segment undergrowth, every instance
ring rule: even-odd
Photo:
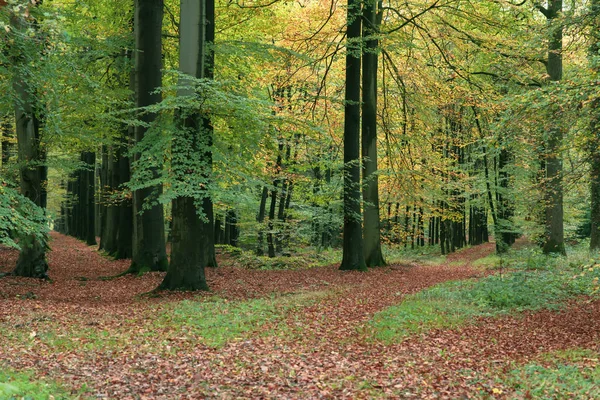
[[[516,368],[500,379],[503,385],[511,388],[519,398],[552,399],[572,398],[587,399],[600,398],[600,367],[598,363],[600,356],[598,352],[586,349],[570,349],[543,355],[540,360]]]
[[[24,372],[19,372],[3,367],[0,371],[0,399],[5,400],[44,400],[81,399],[85,391],[85,388],[79,391],[79,393],[74,395],[69,391],[58,383],[43,379],[41,380],[35,379],[32,374]]]
[[[589,253],[579,249],[571,250],[571,258],[544,256],[535,251],[527,250],[515,252],[505,259],[502,265],[506,272],[479,279],[444,283],[406,297],[402,303],[388,308],[376,314],[369,324],[375,338],[387,342],[397,341],[411,334],[423,332],[433,328],[453,328],[477,317],[491,316],[520,311],[558,308],[568,299],[573,297],[596,294],[598,290],[598,280],[600,276],[600,263],[591,258]]]

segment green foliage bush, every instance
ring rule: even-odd
[[[19,249],[18,239],[28,236],[32,236],[44,244],[47,244],[48,222],[43,210],[28,199],[23,196],[5,182],[0,179],[0,244]]]

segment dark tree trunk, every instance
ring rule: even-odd
[[[266,204],[268,196],[268,189],[265,185],[262,190],[259,211],[257,215],[257,221],[259,225],[258,228],[258,239],[256,253],[259,257],[260,256],[264,255],[264,232],[263,225],[265,217],[266,211]]]
[[[210,263],[216,266],[214,251],[214,227],[212,203],[206,201],[207,193],[200,199],[189,196],[179,196],[172,201],[172,216],[173,220],[171,262],[166,277],[158,289],[179,290],[208,290],[205,275],[205,266]],[[198,113],[194,110],[185,110],[190,114],[183,122],[183,129],[179,129],[173,136],[172,153],[180,155],[171,163],[177,179],[183,180],[189,172],[184,160],[198,160],[200,170],[190,171],[209,179],[212,166],[212,155],[209,150],[212,143],[212,128],[206,116]],[[214,3],[209,5],[212,0],[195,0],[181,4],[180,71],[202,79],[206,73],[207,37],[207,9],[214,10]],[[192,91],[182,90],[179,96],[195,96]],[[197,201],[200,200],[202,210],[198,210]]]
[[[119,177],[120,186],[116,189],[123,192],[120,198],[118,214],[120,221],[117,234],[117,248],[113,258],[117,259],[127,259],[132,258],[133,252],[133,237],[134,227],[133,204],[132,196],[123,185],[131,180],[131,160],[127,154],[130,146],[130,142],[135,141],[135,129],[131,125],[127,130],[123,129],[120,141],[120,148],[118,161]],[[129,73],[129,87],[132,93],[135,93],[135,84],[136,74],[134,68],[130,68]],[[128,51],[127,57],[131,62],[132,53]]]
[[[377,151],[377,84],[378,62],[378,40],[376,36],[381,20],[381,14],[377,11],[379,0],[368,0],[364,2],[363,17],[367,21],[363,25],[363,35],[366,39],[366,46],[362,61],[362,140],[361,145],[363,164],[363,215],[364,219],[363,228],[364,256],[367,267],[377,267],[386,265],[381,248],[379,197],[377,167],[378,156]]]
[[[83,180],[84,184],[82,191],[85,192],[85,203],[81,205],[85,209],[84,213],[85,223],[85,234],[83,238],[88,245],[96,245],[95,226],[95,152],[84,152],[82,155],[82,160],[85,164],[85,168],[83,172],[84,176]]]
[[[360,167],[360,110],[361,58],[361,0],[349,0],[347,14],[347,42],[344,117],[344,219],[343,246],[343,258],[340,266],[340,270],[367,270],[363,249],[361,204]]]
[[[114,152],[112,147],[106,157],[107,166],[106,171],[106,183],[103,189],[104,194],[103,198],[104,204],[103,210],[104,222],[103,236],[101,238],[101,248],[110,255],[115,255],[118,250],[118,236],[121,223],[120,216],[120,202],[115,199],[114,196],[118,190],[121,184],[120,170],[119,161],[122,156],[120,146]]]
[[[552,123],[546,140],[545,159],[545,166],[546,178],[544,186],[545,224],[545,235],[543,249],[543,253],[556,253],[566,255],[564,243],[562,170],[562,162],[561,149],[563,138],[563,130],[559,123]],[[562,0],[549,0],[547,9],[542,9],[550,25],[551,33],[551,38],[549,42],[547,69],[550,80],[556,82],[562,80],[562,23],[556,23],[562,10]],[[559,118],[560,110],[550,110],[546,118],[551,119]]]
[[[42,147],[41,141],[39,108],[37,104],[36,91],[31,84],[32,77],[20,69],[14,69],[13,87],[17,97],[15,101],[15,120],[18,149],[18,158],[20,165],[20,193],[41,208],[46,208],[46,195],[45,191],[47,172],[47,168],[45,164],[45,153]],[[47,278],[48,265],[46,258],[47,245],[45,241],[41,241],[33,235],[29,235],[20,239],[21,250],[13,273],[18,276],[38,278]],[[11,22],[14,29],[18,32],[22,32],[26,29],[25,22],[18,16],[12,16]],[[24,61],[20,58],[27,55],[16,56],[13,62],[16,67]]]
[[[162,66],[162,34],[163,0],[135,0],[135,30],[136,50],[135,54],[136,88],[136,107],[144,107],[156,104],[161,101],[161,94],[155,92],[162,84],[161,70]],[[154,204],[147,209],[143,208],[145,202],[151,201],[162,193],[162,185],[136,190],[133,194],[133,218],[134,224],[132,264],[128,272],[135,273],[147,271],[166,271],[168,262],[166,253],[163,206],[159,204]],[[147,130],[146,126],[135,126],[135,141],[139,143],[143,140]],[[155,113],[145,113],[139,117],[144,123],[151,124],[156,118]],[[153,178],[158,177],[158,168],[153,168],[151,172]],[[136,153],[135,158],[139,159],[140,155]]]
[[[14,151],[14,132],[11,124],[9,120],[9,116],[4,116],[1,123],[2,142],[2,146],[1,150],[2,152],[1,156],[2,168],[5,170]]]
[[[204,66],[203,77],[209,79],[214,79],[214,59],[215,23],[215,5],[214,0],[204,1],[205,13],[205,26],[204,61]],[[207,259],[206,266],[214,268],[218,267],[215,250],[214,223],[214,208],[211,196],[207,195],[203,200],[203,210],[206,220],[203,219],[204,228],[206,239],[204,243],[207,254]],[[209,115],[203,115],[203,129],[202,134],[207,145],[203,155],[206,165],[206,178],[209,184],[212,176],[213,159],[212,157],[213,135],[213,128]]]
[[[193,197],[177,197],[172,203],[173,226],[172,230],[171,255],[171,262],[167,274],[158,288],[162,290],[208,290],[204,270],[204,264],[206,260],[205,247],[197,244],[199,240],[207,240],[202,235],[206,230],[197,211]]]

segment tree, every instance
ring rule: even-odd
[[[361,2],[357,0],[349,0],[347,14],[345,99],[344,108],[344,183],[343,188],[344,208],[343,255],[340,270],[367,270],[363,250],[360,177],[361,173],[360,162],[360,118],[361,46]]]
[[[368,267],[384,266],[385,262],[381,249],[379,203],[379,190],[377,170],[377,92],[378,56],[378,41],[377,36],[382,16],[381,11],[377,12],[382,6],[382,2],[375,0],[367,0],[363,7],[363,37],[366,43],[362,64],[362,142],[363,174],[363,211],[364,219],[363,234],[365,262]]]
[[[156,90],[161,87],[162,79],[162,36],[163,0],[135,0],[135,61],[136,107],[146,107],[159,103],[162,95]],[[166,271],[168,263],[165,244],[164,219],[163,206],[156,200],[162,192],[162,184],[157,184],[151,187],[146,187],[138,189],[133,192],[133,218],[134,222],[132,263],[129,272],[136,273],[147,271]],[[140,116],[142,124],[135,127],[135,142],[139,143],[143,141],[149,125],[153,123],[156,118],[156,114],[145,110]],[[159,165],[149,169],[149,180],[157,180],[159,173]],[[142,155],[138,153],[135,157],[135,161],[139,162]]]
[[[168,272],[158,289],[177,290],[208,290],[205,275],[205,267],[211,255],[207,243],[211,243],[209,238],[215,234],[208,215],[202,213],[202,208],[206,211],[204,198],[209,195],[200,191],[199,195],[194,191],[190,194],[178,194],[172,202],[172,216],[173,220],[171,261]],[[172,146],[172,167],[177,183],[194,187],[202,185],[202,177],[206,178],[211,160],[206,155],[206,149],[210,148],[211,132],[207,128],[206,117],[193,109],[180,109],[176,117],[180,126],[174,134]],[[214,10],[214,3],[210,0],[182,0],[180,4],[180,71],[199,79],[206,77],[207,39],[206,19],[208,10]],[[183,88],[177,95],[183,97],[193,97],[197,96],[193,89]],[[181,87],[193,85],[191,80],[181,77]],[[201,182],[195,181],[192,177],[201,177]]]
[[[41,51],[36,44],[37,40],[26,32],[28,28],[35,29],[35,20],[20,8],[19,11],[12,14],[11,19],[11,26],[17,34],[14,43],[15,47],[11,49],[13,68],[13,87],[15,95],[15,121],[18,146],[18,158],[20,165],[20,193],[40,208],[45,208],[47,199],[45,186],[47,178],[47,167],[45,163],[46,152],[43,146],[41,128],[43,116],[42,108],[37,95],[38,91],[32,78],[32,62]],[[47,278],[48,264],[46,258],[47,245],[45,240],[33,234],[28,234],[20,238],[19,242],[21,249],[16,267],[13,273],[18,276],[40,278]]]
[[[546,179],[544,187],[545,227],[545,235],[543,247],[544,253],[557,253],[566,255],[564,243],[563,209],[562,164],[561,148],[563,139],[563,129],[555,120],[560,117],[560,111],[551,106],[548,118],[549,127],[545,144],[544,160]],[[546,67],[550,82],[559,82],[562,78],[563,69],[562,60],[562,45],[563,29],[562,22],[558,20],[562,11],[562,0],[549,0],[547,8],[537,4],[538,10],[545,16],[548,22],[550,31],[550,38],[548,46],[548,57]]]
[[[591,231],[590,250],[596,250],[600,249],[600,98],[596,97],[591,103],[591,118],[589,126],[590,130],[591,138],[588,144],[588,150],[590,157],[591,220]],[[590,4],[590,15],[593,22],[591,28],[590,62],[594,76],[597,79],[600,73],[600,0],[592,0]]]

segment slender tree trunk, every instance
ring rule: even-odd
[[[85,204],[83,204],[85,211],[84,217],[86,222],[84,240],[89,246],[96,245],[95,212],[95,152],[84,152],[82,155],[82,160],[86,165],[84,172],[83,170],[84,178],[84,186],[81,191],[85,191]]]
[[[162,95],[155,90],[162,85],[162,34],[163,0],[135,0],[135,27],[136,51],[135,56],[136,86],[136,107],[144,107],[159,103]],[[134,226],[133,255],[132,262],[129,272],[136,273],[147,271],[166,271],[168,262],[166,252],[163,208],[161,204],[152,205],[149,209],[144,209],[144,204],[162,193],[162,185],[136,190],[133,194],[133,214]],[[135,141],[139,143],[145,136],[147,128],[143,126],[135,126]],[[156,115],[152,113],[145,113],[140,117],[144,122],[150,124],[155,120]],[[150,171],[153,177],[158,177],[158,169],[154,168]],[[140,155],[136,154],[134,158],[139,159]]]
[[[591,231],[590,250],[596,250],[600,249],[600,101],[597,97],[591,104],[591,117],[590,124],[591,138],[589,147],[590,161],[590,175],[591,203]],[[596,80],[600,74],[600,62],[598,58],[600,50],[600,0],[592,0],[590,7],[590,13],[595,22],[592,27],[592,36],[590,51],[592,67]]]
[[[364,2],[363,15],[365,22],[363,26],[363,35],[366,39],[366,46],[362,61],[362,133],[363,189],[363,214],[364,222],[363,226],[364,256],[367,267],[377,267],[386,265],[381,248],[379,197],[377,167],[378,156],[377,151],[377,85],[378,63],[378,46],[377,31],[382,17],[377,11],[379,0],[368,0]]]
[[[3,117],[1,124],[2,142],[2,147],[1,149],[2,153],[1,157],[2,167],[5,171],[9,163],[10,158],[13,152],[14,144],[14,132],[11,124],[9,120],[9,115]]]
[[[264,248],[263,250],[264,242],[264,232],[263,225],[265,217],[266,211],[266,204],[268,196],[268,189],[265,185],[262,190],[259,211],[257,215],[257,221],[259,225],[258,228],[258,237],[256,253],[259,257],[260,256],[264,255]]]
[[[205,21],[204,66],[203,77],[209,79],[214,79],[214,65],[215,19],[215,5],[214,0],[205,1]],[[201,222],[207,226],[203,227],[206,234],[206,239],[204,243],[207,254],[207,261],[206,266],[214,268],[218,267],[215,250],[214,223],[214,208],[212,199],[209,194],[203,199],[202,207],[205,218]],[[206,165],[206,178],[209,185],[212,178],[213,160],[212,154],[213,138],[213,127],[209,115],[202,115],[203,129],[202,134],[207,145],[203,155]]]

